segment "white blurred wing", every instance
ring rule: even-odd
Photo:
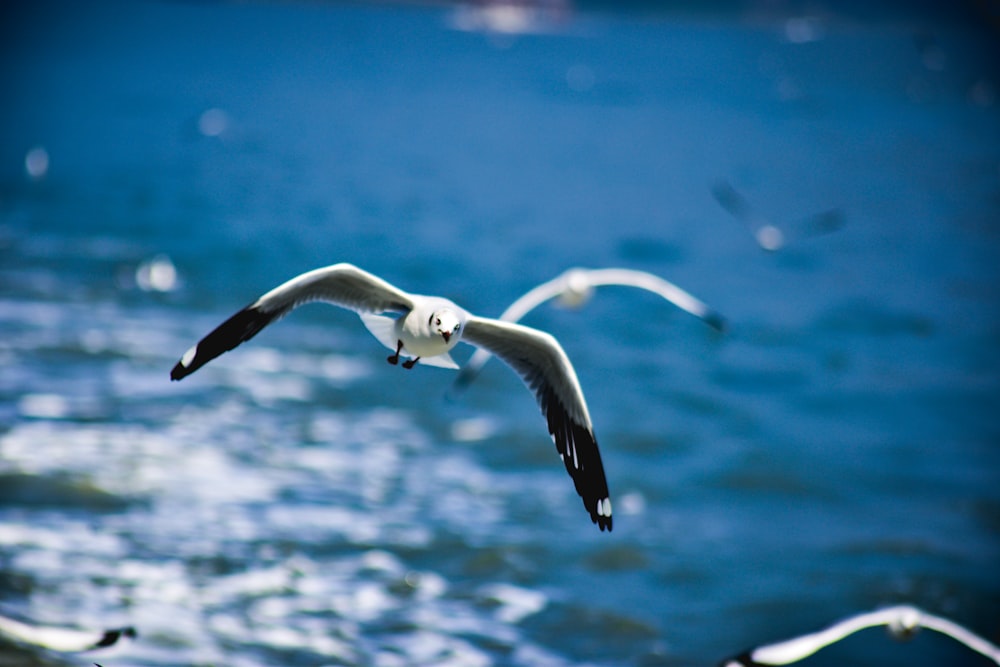
[[[600,454],[583,394],[571,363],[556,339],[547,333],[512,323],[470,316],[462,332],[463,340],[489,351],[511,366],[534,393],[548,424],[548,430],[586,508],[601,530],[612,530],[612,514],[607,483]]]
[[[720,313],[673,283],[647,272],[618,268],[592,270],[572,269],[549,281],[535,287],[520,297],[503,312],[498,319],[509,322],[516,322],[539,305],[559,296],[567,289],[568,278],[572,274],[579,277],[585,277],[590,286],[624,286],[640,288],[658,295],[685,311],[699,318],[718,331],[726,330],[726,320]],[[454,383],[455,389],[462,389],[470,384],[478,375],[491,356],[484,348],[475,352],[462,368]]]
[[[725,330],[725,319],[720,313],[678,286],[651,273],[627,269],[611,268],[592,270],[587,273],[592,286],[611,285],[629,286],[647,290],[660,296],[686,312],[704,321],[710,326],[719,331]]]
[[[520,297],[503,312],[498,319],[508,322],[517,322],[529,312],[539,305],[558,296],[565,288],[565,273],[554,279],[536,286]],[[482,368],[489,360],[492,355],[490,351],[484,348],[480,348],[470,357],[460,371],[453,384],[456,389],[462,389],[472,382],[478,375]]]
[[[303,273],[268,292],[221,324],[187,352],[171,371],[171,380],[179,380],[194,372],[208,362],[251,338],[269,324],[279,319],[298,306],[313,301],[322,301],[361,313],[408,312],[413,306],[412,296],[381,279],[350,264],[341,263]]]
[[[945,634],[962,643],[971,649],[981,654],[1000,665],[1000,647],[992,643],[960,625],[948,619],[924,613],[921,616],[921,626]]]
[[[508,322],[517,322],[529,312],[541,304],[558,296],[566,289],[566,275],[565,273],[551,280],[536,286],[520,297],[503,312],[498,319]]]
[[[822,630],[785,641],[760,647],[750,652],[753,662],[768,665],[784,665],[799,661],[818,651],[822,648],[838,641],[860,630],[878,625],[883,625],[889,623],[890,617],[881,610],[857,615],[843,620]]]
[[[787,665],[804,659],[825,647],[863,629],[881,625],[888,626],[896,638],[906,638],[921,628],[927,628],[948,635],[1000,665],[1000,648],[965,628],[947,619],[931,615],[909,605],[899,605],[860,614],[844,619],[819,631],[786,640],[757,647],[720,663],[725,667],[741,667],[763,665]]]
[[[19,643],[31,645],[62,652],[83,652],[111,646],[124,637],[134,638],[136,634],[135,630],[129,627],[106,630],[81,630],[63,627],[33,624],[0,615],[0,635]]]

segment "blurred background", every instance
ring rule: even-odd
[[[1000,5],[994,2],[802,2],[780,1],[586,3],[64,2],[4,3],[0,30],[0,611],[51,624],[137,627],[139,640],[109,655],[68,657],[1,644],[4,664],[203,665],[709,665],[752,645],[813,630],[846,615],[888,604],[913,603],[1000,641]],[[616,508],[613,534],[592,526],[552,446],[532,396],[506,366],[494,361],[464,394],[448,398],[454,373],[430,367],[402,373],[350,312],[311,304],[179,384],[168,371],[187,348],[237,309],[299,272],[340,261],[352,262],[411,292],[446,295],[477,314],[495,316],[523,292],[573,266],[621,266],[657,273],[722,311],[730,325],[722,335],[647,292],[605,287],[580,311],[543,306],[524,321],[561,339],[587,396]],[[931,632],[900,645],[871,630],[814,656],[809,665],[982,665],[984,659]]]

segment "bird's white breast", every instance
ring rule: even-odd
[[[398,338],[403,341],[404,348],[411,356],[430,357],[447,353],[457,344],[461,337],[461,329],[446,342],[442,335],[435,330],[431,323],[438,304],[430,304],[424,307],[416,307],[408,314],[398,319],[396,324]]]

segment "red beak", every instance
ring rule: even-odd
[[[442,331],[441,334],[445,340],[447,342],[446,343],[450,341],[451,333],[446,331]]]

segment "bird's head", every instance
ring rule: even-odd
[[[569,308],[579,308],[586,304],[594,294],[594,287],[586,269],[573,268],[563,273],[563,284],[561,292],[558,296],[559,304]]]
[[[896,639],[905,640],[911,638],[920,629],[922,620],[920,611],[914,607],[906,606],[900,606],[896,611],[895,616],[891,619],[887,625],[889,631],[892,637]]]
[[[455,312],[448,308],[444,308],[434,312],[431,316],[429,323],[431,327],[431,331],[442,336],[446,343],[451,343],[452,336],[456,335],[459,331],[461,326],[461,320]]]

